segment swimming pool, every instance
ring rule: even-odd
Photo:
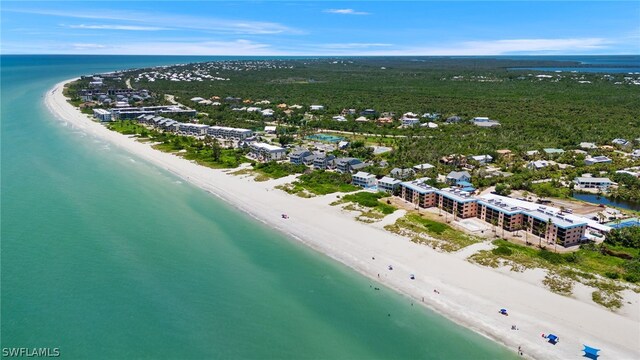
[[[321,141],[334,143],[336,142],[343,141],[345,138],[337,136],[325,134],[315,134],[313,135],[307,136],[307,139],[316,140]]]

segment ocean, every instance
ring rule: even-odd
[[[411,305],[411,300],[383,287],[381,291],[372,291],[372,281],[256,221],[201,190],[183,182],[176,177],[106,143],[63,125],[43,105],[43,96],[56,82],[84,74],[130,68],[226,58],[216,57],[106,56],[2,56],[1,79],[1,197],[1,342],[3,348],[58,348],[62,358],[120,359],[125,358],[352,359],[515,359],[515,350],[505,348],[422,307]]]

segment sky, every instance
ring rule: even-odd
[[[587,1],[547,2],[541,1],[501,1],[497,2],[463,1],[438,2],[434,1],[197,1],[193,2],[177,1],[46,1],[38,2],[1,0],[0,9],[0,54],[111,54],[154,55],[244,55],[263,56],[328,55],[559,55],[640,54],[640,1],[601,2]]]

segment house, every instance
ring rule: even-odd
[[[426,163],[425,164],[421,164],[413,166],[413,169],[416,171],[425,171],[433,168],[436,167],[430,164]]]
[[[472,123],[477,126],[482,127],[494,127],[502,125],[498,121],[489,119],[488,117],[476,117],[472,119]]]
[[[564,151],[563,149],[553,148],[544,148],[543,151],[544,151],[546,155],[553,156],[558,155],[564,153]]]
[[[449,184],[454,185],[458,183],[459,182],[464,181],[469,182],[471,179],[471,175],[466,171],[451,171],[446,177],[446,182]]]
[[[356,114],[356,110],[354,109],[344,109],[341,111],[341,115],[354,115]]]
[[[348,120],[344,117],[345,116],[339,115],[337,116],[333,116],[332,118],[334,121],[345,122]]]
[[[336,171],[343,173],[350,173],[354,171],[359,170],[367,166],[361,160],[354,158],[337,158],[336,161]]]
[[[454,115],[454,116],[449,117],[445,120],[447,124],[448,123],[458,123],[462,121],[462,118],[459,116]]]
[[[438,128],[439,125],[433,122],[429,122],[425,123],[419,125],[422,127],[426,127],[432,129]]]
[[[390,171],[390,176],[393,178],[402,180],[410,177],[414,175],[415,173],[413,169],[407,168],[395,168]]]
[[[199,102],[205,100],[204,98],[200,97],[193,97],[195,98],[191,98],[190,101],[198,103]]]
[[[537,157],[540,153],[538,150],[530,150],[525,152],[525,156],[530,159],[533,158]]]
[[[349,146],[349,142],[347,141],[339,141],[337,145],[338,149],[342,149],[340,150],[347,148]]]
[[[368,120],[365,116],[361,116],[357,118],[356,117],[355,121],[360,122],[367,122]]]
[[[376,179],[375,175],[360,171],[358,172],[352,176],[352,184],[358,186],[365,188],[369,188],[375,186],[376,184]]]
[[[622,146],[626,146],[630,145],[630,142],[625,139],[619,138],[615,138],[617,139],[612,140],[612,144]]]
[[[289,154],[289,158],[291,163],[299,165],[304,163],[304,158],[308,156],[313,155],[312,152],[307,149],[299,149],[295,150]]]
[[[420,121],[418,115],[411,112],[408,112],[402,115],[401,121],[403,126],[412,126],[420,123]]]
[[[396,192],[399,188],[401,183],[401,180],[396,179],[386,176],[381,179],[377,181],[378,189],[392,194]]]
[[[381,117],[377,119],[376,122],[380,124],[386,124],[391,123],[393,122],[393,118],[389,117]]]
[[[256,142],[250,145],[250,150],[251,154],[255,156],[257,160],[268,161],[278,160],[286,157],[286,149],[281,147],[265,143]]]
[[[638,159],[640,159],[640,149],[638,149],[634,150],[630,155],[632,155],[630,156],[637,160]]]
[[[276,132],[276,126],[265,126],[264,131],[267,134],[275,134]]]
[[[464,166],[467,164],[467,160],[466,156],[462,155],[454,154],[450,154],[452,155],[445,156],[440,159],[439,162],[446,165],[460,166]]]
[[[479,155],[477,156],[471,156],[471,160],[472,159],[477,162],[481,165],[485,165],[492,162],[493,161],[493,157],[490,155]]]
[[[425,113],[421,116],[424,118],[431,119],[431,120],[435,120],[441,115],[438,113]]]
[[[324,110],[324,106],[322,105],[311,105],[310,108],[311,111],[322,111]]]
[[[335,166],[335,161],[336,157],[334,155],[330,154],[329,155],[323,154],[318,154],[320,155],[316,155],[313,161],[313,165],[314,169],[323,170],[329,169],[333,169]]]
[[[455,186],[463,191],[470,193],[476,192],[474,191],[476,190],[475,187],[470,182],[466,181],[460,181],[456,183]]]
[[[608,163],[612,163],[611,159],[605,156],[597,156],[595,157],[589,157],[585,158],[584,163],[585,161],[585,165],[604,164]]]
[[[543,160],[535,160],[537,161],[532,161],[527,164],[526,167],[531,170],[539,170],[546,167],[550,165],[551,164],[547,161]]]
[[[246,110],[248,112],[260,112],[262,109],[259,107],[247,107]]]
[[[496,151],[496,153],[500,156],[498,157],[508,158],[506,159],[511,158],[512,154],[513,155],[511,150],[505,149],[501,149]]]
[[[580,148],[589,150],[592,149],[597,149],[597,147],[594,143],[588,142],[581,142],[579,145]]]
[[[274,110],[270,109],[265,109],[261,111],[261,114],[266,117],[270,117],[274,115]]]
[[[578,177],[574,179],[574,182],[578,188],[583,189],[594,189],[607,190],[613,183],[610,179],[606,178],[586,177]]]
[[[93,113],[94,117],[102,122],[107,122],[111,121],[112,117],[111,116],[111,112],[107,111],[108,110],[97,108],[99,109],[93,109]]]

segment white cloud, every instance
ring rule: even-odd
[[[613,42],[603,38],[557,38],[555,39],[506,39],[479,41],[469,41],[461,42],[447,46],[406,46],[406,47],[364,52],[355,55],[395,55],[400,56],[404,55],[445,56],[472,56],[495,55],[524,54],[534,55],[539,54],[580,54],[591,53],[595,50],[605,49]]]
[[[354,9],[327,9],[322,12],[335,14],[350,15],[368,15],[371,13],[359,11],[355,11]]]
[[[87,29],[110,30],[115,30],[138,31],[148,31],[171,30],[168,28],[162,27],[148,26],[126,25],[90,25],[80,24],[78,25],[63,25],[61,26],[76,29]]]
[[[196,16],[147,12],[142,13],[130,11],[125,12],[108,10],[91,12],[46,10],[25,10],[3,9],[2,12],[13,12],[82,19],[103,20],[108,20],[133,23],[128,25],[141,27],[162,28],[169,23],[172,29],[188,29],[206,32],[233,34],[257,35],[278,34],[300,34],[304,32],[279,23],[262,21],[230,19],[224,19],[212,17]]]
[[[107,47],[105,46],[100,44],[90,43],[74,43],[76,44],[72,44],[72,48],[76,49],[77,50],[84,50],[99,49],[103,49]]]
[[[328,44],[320,45],[320,47],[330,49],[361,49],[366,48],[385,47],[389,47],[393,44],[381,43],[334,43],[332,44]]]
[[[109,44],[74,44],[70,47],[66,49],[57,49],[58,53],[74,53],[91,54],[148,55],[227,55],[232,56],[237,55],[250,56],[255,55],[259,56],[278,55],[285,55],[274,49],[268,44],[261,43],[243,39],[238,39],[230,41],[157,41]]]

